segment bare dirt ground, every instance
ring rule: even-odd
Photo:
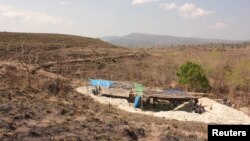
[[[123,81],[136,81],[151,87],[164,88],[168,88],[170,82],[176,79],[176,71],[180,65],[184,63],[188,60],[198,62],[205,66],[213,83],[212,82],[213,91],[226,96],[231,88],[238,88],[242,91],[233,95],[232,100],[238,102],[237,106],[241,106],[249,108],[249,83],[239,87],[235,84],[223,78],[224,71],[229,71],[236,72],[239,82],[248,82],[249,73],[249,55],[250,48],[221,45],[215,45],[191,47],[184,47],[140,49],[128,49],[112,45],[96,39],[68,35],[16,33],[0,32],[0,39],[0,140],[92,140],[174,140],[187,140],[194,141],[207,139],[207,124],[200,122],[173,120],[128,112],[119,109],[115,106],[104,105],[94,101],[92,98],[74,91],[74,88],[84,86],[83,82],[90,78],[96,78]],[[27,63],[30,70],[31,86],[28,86],[27,78],[27,70],[22,66],[20,62]]]
[[[182,122],[174,120],[168,120],[130,113],[122,111],[112,106],[104,105],[100,104],[89,97],[81,94],[73,90],[65,94],[62,92],[51,93],[48,88],[49,87],[37,89],[35,81],[32,83],[32,87],[27,87],[27,79],[25,69],[14,62],[10,62],[6,63],[2,62],[0,64],[0,119],[0,140],[83,140],[164,140],[206,140],[206,124],[191,122]],[[40,79],[41,86],[56,81],[53,74],[41,71],[38,75]]]

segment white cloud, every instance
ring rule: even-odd
[[[185,3],[182,5],[178,5],[175,3],[165,3],[161,4],[162,7],[167,10],[172,10],[176,9],[180,12],[181,16],[186,17],[193,17],[191,18],[206,16],[210,15],[214,13],[213,11],[207,11],[201,8],[195,6],[194,4],[190,3]]]
[[[55,24],[59,24],[65,22],[65,23],[69,23],[69,22],[64,20],[61,18],[56,17],[43,13],[37,12],[21,9],[16,8],[11,6],[1,5],[0,3],[0,20],[1,18],[3,19],[5,18],[10,19],[14,19],[23,21],[29,23],[37,25],[42,25]]]
[[[155,2],[159,0],[132,0],[132,4],[135,5],[148,3]]]
[[[224,29],[228,27],[229,26],[225,23],[219,22],[211,26],[208,27],[211,29]]]
[[[194,4],[188,3],[187,3],[183,4],[183,5],[179,7],[179,10],[180,12],[183,17],[199,17],[206,16],[210,15],[214,13],[213,11],[207,11],[201,8],[196,7]]]
[[[182,6],[180,6],[179,10],[182,12],[191,12],[195,10],[196,9],[195,5],[188,3],[183,4]]]
[[[69,1],[65,0],[63,0],[59,2],[59,5],[65,5],[69,3]]]
[[[165,3],[161,4],[162,7],[167,10],[172,10],[177,8],[177,4],[175,3]]]

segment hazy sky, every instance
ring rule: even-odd
[[[136,32],[137,33],[142,33],[159,34],[192,37],[214,38],[242,40],[250,39],[250,0],[0,0],[0,31],[37,32],[62,33],[93,37],[100,37],[110,35],[123,35]]]

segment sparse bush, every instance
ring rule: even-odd
[[[177,75],[179,78],[179,83],[183,84],[187,84],[189,89],[192,90],[196,91],[207,92],[210,88],[209,82],[203,68],[199,65],[192,62],[188,62],[184,64],[178,69]]]
[[[55,79],[57,80],[50,80],[44,83],[42,87],[44,88],[42,89],[45,89],[48,93],[56,95],[57,94],[61,93],[66,94],[72,90],[73,89],[68,82],[66,82],[60,79]]]

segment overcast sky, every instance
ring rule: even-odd
[[[72,34],[93,37],[99,37],[113,35],[123,35],[131,33],[143,33],[158,34],[191,37],[214,38],[240,40],[250,39],[250,0],[0,0],[0,31],[27,32],[36,32],[57,33]]]

